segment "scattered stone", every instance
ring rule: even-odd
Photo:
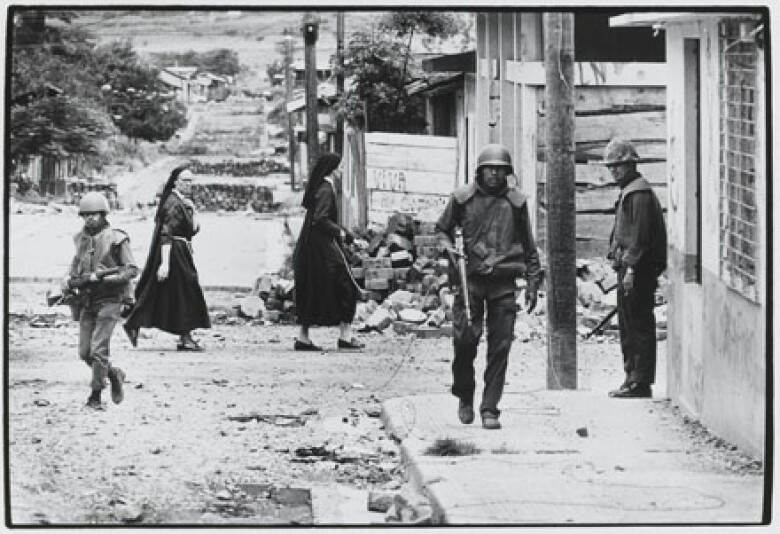
[[[587,427],[581,427],[577,429],[576,432],[580,437],[588,437],[588,431]]]
[[[412,308],[403,309],[398,312],[399,318],[400,320],[416,324],[421,324],[427,320],[427,315],[423,312]]]
[[[233,495],[230,491],[226,489],[221,489],[223,490],[218,491],[215,496],[218,500],[224,501],[231,500],[233,499]]]
[[[262,317],[263,313],[265,310],[265,304],[259,296],[254,296],[250,295],[239,299],[239,310],[242,315],[249,318],[255,318]]]
[[[380,406],[371,406],[364,409],[364,410],[367,416],[374,418],[378,418],[381,416],[382,410]]]
[[[367,507],[368,511],[386,513],[390,509],[394,502],[395,494],[382,492],[370,491],[368,497]]]
[[[44,399],[35,399],[33,402],[34,405],[39,407],[43,407],[48,406],[51,404],[48,400]]]
[[[119,520],[124,523],[136,523],[142,521],[145,512],[137,506],[125,504],[118,506],[115,510],[116,515]]]
[[[371,329],[375,330],[382,331],[392,324],[393,320],[388,310],[382,307],[378,307],[366,321],[366,326]]]

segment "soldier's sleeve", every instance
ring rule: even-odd
[[[453,231],[458,222],[456,210],[456,202],[454,196],[451,196],[442,214],[437,221],[435,227],[440,249],[445,250],[453,246]]]
[[[654,219],[654,205],[652,193],[641,191],[630,194],[623,202],[624,218],[621,232],[624,244],[626,243],[621,260],[624,265],[636,268],[648,255],[653,241],[652,223]]]
[[[120,268],[119,272],[115,274],[109,275],[103,278],[103,282],[107,285],[117,285],[124,284],[135,278],[138,274],[138,269],[130,248],[129,239],[126,234],[115,231],[117,238],[115,239],[114,248],[115,260]]]
[[[531,223],[528,208],[528,204],[525,202],[519,210],[519,232],[525,257],[526,269],[526,278],[529,284],[534,283],[538,286],[541,270],[540,262],[538,252],[533,235]]]
[[[320,187],[315,196],[315,200],[314,211],[312,219],[312,225],[320,228],[330,235],[334,237],[338,236],[341,231],[341,227],[330,219],[329,215],[335,199],[335,194],[329,189],[324,187]]]

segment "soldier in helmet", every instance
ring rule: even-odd
[[[479,408],[483,427],[487,429],[500,429],[498,404],[502,395],[509,353],[514,335],[514,325],[517,309],[515,298],[516,278],[524,275],[527,281],[526,298],[527,312],[532,311],[536,304],[540,273],[540,264],[532,232],[526,199],[518,190],[508,185],[507,176],[513,173],[510,152],[501,145],[491,144],[484,147],[478,157],[475,182],[455,190],[436,225],[441,247],[448,251],[452,261],[457,253],[453,248],[453,238],[456,227],[462,228],[464,243],[468,288],[458,288],[453,311],[454,333],[454,349],[452,394],[459,398],[458,415],[461,423],[470,424],[474,418],[473,400],[475,387],[473,364],[483,329],[483,317],[487,311],[487,364],[484,376],[484,390]],[[468,291],[470,309],[466,309],[464,291]]]
[[[647,398],[652,396],[651,386],[654,382],[656,362],[656,338],[654,309],[654,295],[657,284],[657,278],[666,268],[667,250],[667,238],[662,208],[648,181],[637,171],[638,153],[629,141],[614,138],[606,147],[603,161],[621,190],[616,206],[614,225],[610,237],[608,258],[612,260],[612,265],[618,276],[617,298],[619,327],[625,374],[625,379],[619,388],[609,393],[610,398]]]
[[[70,266],[69,275],[63,282],[63,290],[78,288],[80,305],[77,315],[80,324],[78,356],[92,369],[91,394],[87,401],[87,407],[104,410],[100,394],[106,385],[106,377],[110,381],[112,401],[117,404],[123,400],[124,371],[110,364],[110,337],[119,318],[122,302],[129,294],[129,284],[138,271],[130,249],[128,235],[121,230],[112,228],[106,218],[109,208],[107,199],[99,192],[90,192],[82,197],[79,206],[79,215],[84,219],[84,228],[74,236],[76,252]]]

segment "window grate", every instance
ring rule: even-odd
[[[720,222],[720,276],[727,285],[753,300],[757,300],[758,226],[758,215],[756,197],[756,155],[757,51],[755,43],[740,40],[738,21],[731,20],[720,23],[720,60],[721,64],[720,95],[720,189],[719,200]]]

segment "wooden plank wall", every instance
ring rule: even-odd
[[[603,256],[607,253],[608,239],[614,217],[614,205],[619,192],[605,167],[588,163],[589,161],[600,160],[605,146],[612,137],[619,136],[633,141],[641,158],[649,159],[648,163],[640,163],[638,169],[651,183],[662,205],[666,208],[666,96],[664,87],[582,86],[575,90],[575,121],[577,204],[577,257]],[[540,249],[544,250],[546,237],[546,186],[544,93],[541,87],[537,89],[537,193],[538,197],[537,216],[537,239]]]
[[[368,222],[383,225],[395,211],[409,213],[424,220],[435,220],[443,209],[449,196],[458,183],[457,137],[416,135],[373,132],[365,134],[365,175],[368,205]]]

